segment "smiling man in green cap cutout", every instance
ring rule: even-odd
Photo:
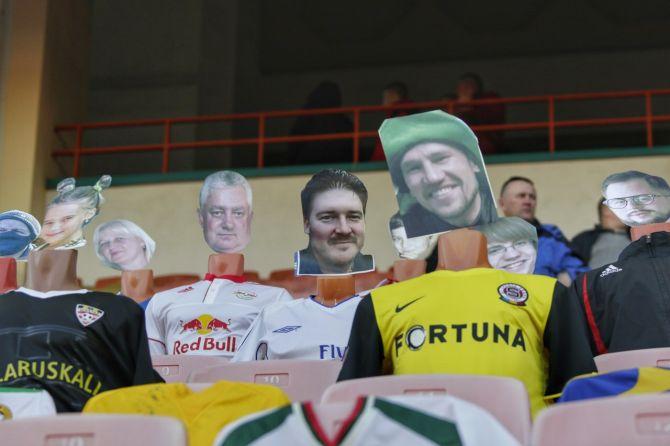
[[[461,120],[439,110],[384,120],[379,132],[393,182],[395,187],[405,228],[409,238],[443,232],[459,228],[476,226],[493,222],[498,218],[492,192],[476,137],[470,128]]]

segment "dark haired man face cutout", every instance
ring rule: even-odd
[[[405,153],[400,163],[402,174],[411,195],[428,211],[455,226],[467,226],[472,224],[478,217],[481,207],[481,198],[479,194],[479,184],[475,174],[480,171],[479,167],[468,159],[463,152],[446,144],[435,142],[425,142],[416,145]]]
[[[355,258],[359,253],[364,244],[365,238],[365,225],[363,205],[360,199],[353,191],[345,189],[331,189],[314,195],[309,216],[304,222],[304,230],[309,236],[309,249],[315,258],[323,274],[341,274],[351,272]]]
[[[605,203],[620,220],[629,226],[637,226],[655,223],[662,223],[670,220],[670,190],[659,190],[653,187],[643,178],[632,178],[626,181],[610,183],[604,191]]]

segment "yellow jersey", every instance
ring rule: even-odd
[[[517,274],[488,268],[476,268],[463,271],[437,271],[414,279],[377,289],[359,304],[352,328],[346,358],[338,380],[385,374],[421,374],[440,373],[493,375],[517,378],[524,383],[528,391],[533,413],[546,406],[544,394],[558,392],[569,378],[596,370],[590,351],[586,329],[578,303],[572,301],[566,289],[554,279],[546,276]]]
[[[194,392],[185,383],[154,384],[130,387],[103,392],[89,400],[84,408],[83,413],[132,414],[140,414],[177,417],[187,426],[190,446],[210,446],[221,429],[229,423],[249,414],[290,404],[290,400],[282,390],[274,386],[237,382],[220,381],[199,392]]]

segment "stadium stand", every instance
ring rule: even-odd
[[[637,367],[670,367],[670,348],[653,348],[651,349],[645,349],[608,353],[596,356],[594,359],[599,373],[603,373]]]

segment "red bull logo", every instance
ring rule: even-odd
[[[226,322],[209,314],[205,314],[186,322],[180,321],[181,332],[178,334],[182,334],[188,332],[196,332],[202,335],[206,335],[223,331],[228,333],[232,332],[230,327],[232,322],[229,317]]]

